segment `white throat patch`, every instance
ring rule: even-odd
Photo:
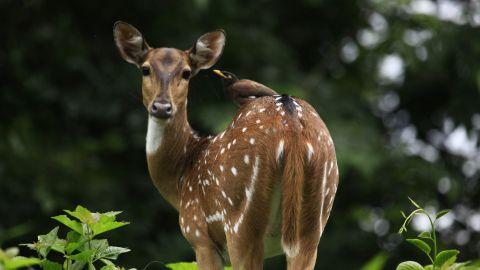
[[[151,116],[149,116],[148,121],[148,127],[146,139],[146,153],[148,154],[152,154],[156,152],[159,148],[162,142],[163,138],[165,125],[165,121],[160,120],[155,118]]]

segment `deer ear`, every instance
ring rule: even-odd
[[[140,66],[143,58],[146,53],[150,48],[146,42],[142,34],[136,28],[129,24],[121,21],[117,21],[114,25],[114,39],[120,53],[123,59],[130,63]]]
[[[217,31],[210,32],[203,35],[198,39],[196,43],[189,51],[189,57],[192,65],[197,73],[200,69],[207,69],[214,65],[218,60],[222,54],[226,39],[226,35],[224,30],[215,30]]]

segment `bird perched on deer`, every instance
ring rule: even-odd
[[[228,97],[234,101],[237,106],[242,106],[247,102],[259,97],[278,95],[278,93],[272,89],[264,85],[254,81],[246,79],[239,80],[236,75],[232,73],[227,71],[213,70],[221,79],[224,90]]]
[[[262,269],[264,258],[282,254],[286,255],[288,269],[314,269],[317,253],[317,247],[331,211],[338,184],[338,169],[333,141],[326,126],[313,107],[304,100],[286,95],[262,96],[242,105],[229,126],[217,136],[200,137],[190,126],[187,115],[187,97],[191,78],[201,70],[211,68],[221,56],[227,38],[223,29],[204,34],[187,50],[163,47],[157,48],[150,47],[141,33],[135,27],[123,22],[116,22],[114,26],[114,39],[122,58],[138,67],[142,75],[142,99],[148,114],[148,125],[146,139],[146,153],[149,173],[154,184],[160,193],[179,213],[179,224],[182,233],[195,251],[198,268],[202,270],[221,270],[224,264],[230,262],[234,270],[243,269]]]

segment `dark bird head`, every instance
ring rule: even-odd
[[[213,72],[221,78],[222,84],[225,86],[223,87],[228,87],[239,80],[236,76],[236,75],[232,73],[227,71],[213,70]]]

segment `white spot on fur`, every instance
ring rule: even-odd
[[[196,237],[199,237],[200,235],[200,233],[198,229],[196,229],[195,234]]]
[[[221,173],[222,171],[223,173],[224,169],[223,165],[221,165],[219,166]]]
[[[249,187],[245,189],[246,196],[247,200],[246,208],[248,208],[249,203],[250,204],[255,188],[255,184],[258,176],[259,164],[260,161],[259,156],[256,156],[252,174],[251,179],[251,181]]]
[[[239,225],[243,222],[244,214],[242,213],[238,220],[235,224],[233,228],[233,230],[236,234],[238,231]]]
[[[242,127],[242,132],[244,132],[248,129],[245,127],[243,129]]]
[[[283,153],[284,149],[284,140],[282,140],[284,139],[280,140],[279,145],[278,143],[276,154],[276,159],[278,163],[280,157]]]
[[[156,152],[159,148],[161,145],[163,139],[165,123],[164,121],[153,118],[155,117],[149,116],[148,121],[148,126],[146,140],[146,153],[148,154],[152,154]]]
[[[244,155],[244,163],[248,165],[249,163],[249,155]]]
[[[258,111],[261,113],[265,111],[267,109],[263,108],[262,108]]]
[[[234,167],[233,168],[232,166],[231,171],[234,176],[237,176],[237,169]]]
[[[257,118],[256,123],[259,124],[260,122],[259,118],[258,120]]]
[[[250,138],[249,141],[249,143],[253,145],[255,142],[255,138]]]
[[[320,207],[320,230],[322,234],[323,232],[323,212],[325,196],[325,190],[327,178],[327,166],[328,162],[325,162],[324,167],[324,173],[322,181],[322,193]]]
[[[314,151],[312,146],[311,143],[307,142],[308,154],[308,160],[310,160],[312,155],[313,155]]]

